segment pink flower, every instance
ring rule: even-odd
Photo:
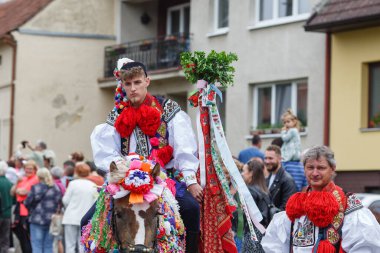
[[[157,147],[159,144],[159,139],[156,137],[152,137],[154,138],[150,138],[150,143],[152,146],[153,147]]]
[[[130,170],[140,169],[142,164],[143,163],[139,160],[133,160],[132,162],[131,160],[130,166]]]
[[[120,191],[120,187],[118,185],[114,184],[109,184],[106,189],[107,189],[107,190],[111,195],[115,195],[116,193]]]

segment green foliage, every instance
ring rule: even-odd
[[[185,74],[187,80],[192,83],[196,83],[197,81],[202,79],[210,83],[220,82],[223,87],[227,87],[233,84],[233,80],[235,68],[231,66],[232,61],[237,61],[238,58],[236,54],[232,53],[227,53],[223,51],[218,53],[213,50],[206,56],[205,52],[200,51],[196,51],[193,53],[189,52],[185,52],[181,53],[181,64]]]

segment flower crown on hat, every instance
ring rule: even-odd
[[[117,81],[117,85],[114,98],[115,102],[114,101],[115,106],[114,106],[113,110],[117,112],[125,107],[128,99],[127,98],[126,93],[123,89],[122,86],[122,82],[120,78],[120,71],[124,65],[128,64],[126,63],[134,62],[134,61],[128,58],[122,58],[117,61],[117,67],[114,69],[113,74],[115,77]]]

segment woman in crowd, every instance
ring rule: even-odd
[[[94,203],[96,199],[97,195],[97,188],[96,184],[86,178],[90,175],[90,167],[86,163],[82,162],[78,162],[75,166],[75,171],[74,180],[70,182],[70,183],[63,198],[63,203],[66,209],[64,215],[63,220],[65,239],[65,253],[75,253],[75,248],[80,246],[80,240],[81,232],[80,223],[81,219],[91,207]]]
[[[270,217],[269,211],[269,207],[271,202],[268,194],[268,190],[265,179],[264,174],[264,165],[262,161],[256,160],[252,160],[243,166],[242,172],[242,176],[257,206],[262,214],[263,218],[261,222],[265,227],[268,225]],[[259,242],[253,242],[250,237],[249,226],[244,218],[244,225],[243,232],[244,230],[242,252],[264,252],[260,244],[263,235],[256,229],[255,229]]]
[[[33,253],[53,253],[53,236],[49,233],[49,229],[52,215],[57,211],[57,207],[60,205],[62,197],[59,188],[55,185],[49,170],[45,168],[42,168],[37,171],[37,176],[39,180],[39,183],[33,186],[28,196],[24,202],[29,212],[29,217],[31,240],[32,249]]]
[[[12,226],[13,231],[19,240],[21,248],[23,253],[31,253],[32,251],[28,226],[27,221],[28,214],[28,210],[25,206],[23,202],[25,200],[33,185],[37,184],[39,182],[36,174],[38,169],[37,164],[32,160],[28,160],[24,166],[24,170],[25,174],[17,184],[11,188],[11,194],[16,196],[16,206],[14,212],[14,222]]]

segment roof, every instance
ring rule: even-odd
[[[0,37],[2,37],[6,34],[18,28],[22,25],[28,21],[33,17],[51,2],[54,0],[12,0],[4,3],[0,4]]]
[[[380,0],[326,0],[328,1],[323,1],[319,9],[315,11],[311,17],[307,21],[305,27],[305,31],[330,32],[337,32],[341,31],[380,25]]]

